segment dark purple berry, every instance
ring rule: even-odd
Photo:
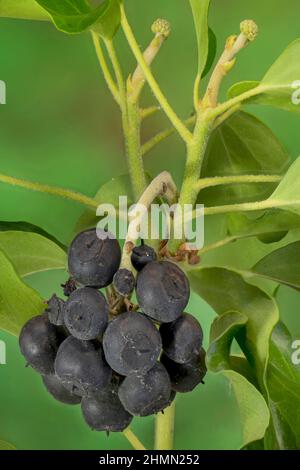
[[[121,314],[109,323],[108,327],[103,337],[103,345],[105,357],[108,363],[113,370],[122,375],[128,375],[134,372],[146,372],[154,366],[160,354],[162,344],[160,336],[158,331],[150,320],[142,314],[137,312],[127,312]]]
[[[93,342],[80,340],[70,336],[62,343],[57,353],[55,364],[55,370],[56,374],[60,379],[63,385],[70,391],[81,396],[91,395],[105,388],[110,382],[112,374],[111,370],[104,360],[102,349],[100,345],[96,347]]]
[[[57,351],[62,340],[61,335],[58,331],[55,326],[51,324],[47,315],[39,315],[29,320],[23,327],[20,334],[19,341],[20,349],[28,364],[41,374],[50,374],[54,372],[54,363]]]
[[[92,288],[84,287],[85,288],[78,289],[71,294],[66,304],[64,315],[64,322],[70,333],[75,337],[82,340],[92,340],[103,334],[108,323],[109,308],[105,298],[102,293]]]
[[[61,380],[54,374],[50,374],[52,375],[47,375],[42,377],[43,382],[47,390],[56,400],[61,402],[65,404],[75,405],[81,403],[81,397],[73,393],[68,390],[63,386]]]
[[[185,313],[174,322],[161,325],[160,332],[162,338],[163,348],[164,351],[169,358],[178,363],[186,363],[193,359],[200,351],[203,339],[203,331],[197,319],[189,314]]]
[[[54,294],[48,302],[47,301],[48,307],[46,308],[46,312],[50,321],[53,325],[60,326],[64,325],[64,317],[65,301],[59,298]]]
[[[154,367],[144,374],[132,374],[125,378],[119,388],[119,397],[125,409],[134,416],[146,416],[157,413],[161,411],[168,406],[171,394],[171,385],[169,376],[166,370],[162,364],[157,363]]]
[[[146,265],[144,269],[138,274],[136,291],[138,303],[145,314],[157,321],[162,323],[166,323],[174,321],[182,314],[189,300],[190,290],[188,281],[183,271],[178,266],[171,262],[167,261],[161,261],[157,262],[152,262]]]
[[[108,286],[112,281],[114,275],[119,267],[121,256],[121,250],[118,241],[113,238],[109,238],[111,235],[103,230],[90,229],[77,235],[71,244],[68,256],[69,271],[72,277],[79,283],[85,286],[100,288]],[[104,238],[99,238],[100,235]]]
[[[141,271],[147,264],[153,261],[156,261],[157,257],[155,250],[151,247],[144,244],[140,245],[142,246],[135,247],[133,248],[131,256],[131,262],[133,266],[137,271]]]
[[[131,295],[134,290],[135,286],[135,278],[132,272],[126,269],[123,269],[123,268],[118,270],[114,276],[113,281],[114,288],[117,293],[121,296],[127,297]]]

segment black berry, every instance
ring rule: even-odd
[[[119,269],[114,276],[113,280],[113,284],[116,291],[119,295],[126,297],[126,296],[130,296],[134,290],[135,286],[135,278],[132,272],[126,269]]]
[[[64,315],[64,322],[70,333],[75,337],[82,340],[92,340],[103,334],[108,322],[109,309],[105,298],[101,292],[89,287],[83,287],[85,288],[78,289],[71,294],[66,304]]]
[[[57,400],[65,404],[75,405],[81,403],[81,397],[77,395],[66,389],[63,385],[61,381],[55,374],[50,374],[52,375],[47,375],[42,377],[43,382],[46,388],[51,395]]]
[[[145,372],[152,368],[158,359],[161,349],[161,338],[158,331],[150,320],[140,313],[136,312],[127,312],[120,315],[110,322],[103,338],[103,346],[106,360],[112,369],[118,373],[125,376],[135,372]]]
[[[192,391],[196,386],[202,382],[206,374],[205,357],[205,353],[203,349],[201,349],[200,354],[196,356],[193,360],[187,363],[183,364],[179,364],[171,360],[167,355],[163,354],[161,357],[161,363],[164,365],[168,372],[172,383],[172,388],[174,391],[183,393]]]
[[[153,261],[156,261],[157,257],[157,256],[153,248],[144,244],[141,245],[141,246],[133,248],[131,258],[131,262],[133,266],[137,271],[141,271],[147,264]]]
[[[105,287],[111,283],[114,275],[118,269],[121,258],[121,250],[117,240],[109,237],[109,233],[98,229],[92,229],[83,232],[76,236],[69,249],[68,259],[69,271],[73,278],[79,283],[85,286],[95,287],[100,288]],[[96,235],[101,235],[106,238],[102,239]]]
[[[88,425],[94,430],[110,432],[121,432],[128,427],[133,418],[134,417],[125,410],[118,396],[118,389],[117,385],[113,383],[104,390],[91,397],[83,397],[81,405],[83,416]]]
[[[196,318],[189,314],[185,313],[174,322],[161,325],[160,330],[164,351],[170,359],[178,363],[186,363],[193,359],[195,355],[199,354],[203,339],[203,332],[199,323]]]
[[[181,315],[188,302],[190,293],[189,284],[184,272],[176,265],[168,261],[161,261],[157,262],[152,262],[146,265],[144,269],[138,274],[136,291],[138,303],[145,314],[162,323],[166,323],[174,321]]]
[[[19,339],[20,350],[29,365],[31,366],[41,374],[50,374],[54,372],[54,363],[56,354],[62,339],[60,334],[57,330],[55,326],[51,324],[47,315],[41,315],[32,318],[22,328]]]
[[[58,377],[61,379],[62,383],[68,390],[81,396],[90,395],[104,389],[109,383],[111,379],[111,370],[106,363],[103,356],[102,349],[100,345],[96,347],[91,341],[83,341],[70,336],[63,342],[59,348],[55,362],[55,371]]]
[[[150,370],[144,374],[132,374],[125,378],[119,388],[119,397],[126,410],[133,415],[138,416],[146,416],[157,413],[161,411],[168,406],[171,394],[171,385],[169,376],[163,365],[158,363]]]
[[[134,312],[125,312],[120,315],[110,322],[103,337],[103,346],[105,357],[111,368],[119,374],[124,375],[128,375],[134,372],[145,372],[153,367],[157,360],[161,349],[161,338],[159,333],[151,321],[140,313]]]
[[[64,317],[65,301],[59,298],[54,294],[48,302],[48,307],[46,308],[46,312],[48,315],[49,319],[51,323],[57,326],[62,326],[64,323]]]

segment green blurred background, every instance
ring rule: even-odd
[[[50,24],[0,19],[0,79],[7,83],[7,105],[0,107],[0,173],[73,189],[92,196],[102,184],[112,177],[126,172],[119,112],[107,90],[97,63],[89,34],[71,37],[58,32]],[[7,343],[7,365],[0,365],[0,439],[9,441],[20,449],[131,449],[130,445],[122,435],[112,435],[107,439],[104,433],[91,432],[83,422],[79,407],[68,407],[55,402],[44,390],[40,379],[30,368],[26,369],[18,350],[17,339],[0,331],[0,338]],[[233,82],[243,79],[259,79],[274,60],[291,41],[300,36],[299,25],[299,0],[213,0],[210,18],[211,25],[218,37],[218,47],[220,52],[227,36],[238,31],[240,21],[251,17],[260,25],[260,35],[257,41],[239,56],[237,65],[226,80],[224,91]],[[151,37],[150,25],[158,16],[171,20],[173,31],[154,66],[154,71],[167,95],[181,116],[189,116],[192,110],[192,90],[196,67],[196,43],[188,0],[131,0],[127,2],[129,17],[134,27],[140,46],[146,46]],[[175,449],[237,449],[241,442],[241,430],[232,392],[227,382],[219,377],[207,375],[206,384],[189,394],[177,398]],[[0,184],[0,220],[24,220],[41,226],[63,241],[68,242],[75,224],[83,209],[80,205],[44,195]],[[299,156],[300,136],[298,118],[282,111],[257,107],[250,110],[265,121],[279,137],[293,158]],[[146,157],[146,168],[150,174],[155,175],[162,170],[170,170],[180,185],[184,161],[184,147],[175,136]],[[300,295],[286,288],[280,288],[278,298],[282,315],[295,337],[300,337]],[[62,272],[51,272],[32,276],[25,280],[47,299],[67,276]],[[207,342],[209,326],[214,315],[211,309],[196,296],[192,296],[189,308],[198,318],[204,327]],[[133,429],[148,449],[153,446],[153,418],[133,420]],[[127,74],[134,69],[135,63],[122,35],[119,31],[116,42]],[[143,131],[145,139],[169,123],[165,117],[157,115],[148,120]],[[151,104],[153,99],[150,93],[146,93],[145,102]]]

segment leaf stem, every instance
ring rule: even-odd
[[[130,261],[132,249],[135,246],[138,234],[137,228],[141,223],[152,203],[158,196],[165,197],[171,207],[177,200],[178,194],[176,186],[170,174],[166,170],[154,178],[139,199],[138,204],[142,210],[139,210],[138,219],[134,218],[129,224],[127,235],[124,245],[121,263],[121,267],[132,270],[131,259]]]
[[[155,421],[155,443],[154,450],[173,450],[175,415],[175,401],[169,407],[164,410],[164,414],[160,413],[156,416]]]
[[[91,32],[92,38],[96,53],[99,63],[103,73],[104,78],[111,93],[116,102],[120,105],[120,99],[118,89],[112,77],[107,64],[102,47],[101,46],[100,38],[98,34],[92,31]]]
[[[49,195],[57,196],[77,202],[86,206],[94,209],[98,207],[98,203],[93,199],[87,196],[77,192],[67,189],[62,188],[29,181],[1,174],[0,175],[0,182],[11,185],[20,187],[34,191],[42,193],[51,194]]]
[[[179,118],[173,109],[168,102],[161,90],[144,58],[143,54],[140,49],[129,24],[126,15],[122,2],[120,6],[121,10],[121,25],[129,45],[150,87],[152,91],[159,103],[161,107],[164,111],[175,128],[181,136],[184,141],[188,143],[191,139],[191,134],[190,132]]]
[[[244,212],[257,211],[266,209],[277,208],[288,206],[296,206],[300,205],[300,200],[289,201],[283,200],[268,199],[262,201],[237,204],[211,207],[204,208],[204,215],[208,215],[223,214],[237,212]]]
[[[237,184],[260,183],[270,183],[279,182],[282,180],[282,176],[278,175],[235,175],[231,176],[217,177],[205,178],[201,179],[196,182],[195,187],[198,192],[206,188],[223,185]]]
[[[145,451],[146,449],[139,439],[137,437],[130,428],[129,426],[128,428],[123,431],[123,433],[126,438],[130,443],[135,450],[138,450]]]

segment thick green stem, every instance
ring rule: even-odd
[[[189,204],[194,206],[197,200],[198,192],[197,183],[201,174],[201,170],[210,134],[213,128],[213,122],[205,116],[205,114],[199,115],[196,124],[193,139],[187,146],[187,158],[183,182],[179,199],[179,203],[184,211],[184,205]],[[171,240],[169,244],[169,250],[171,254],[175,254],[184,240]]]
[[[123,120],[124,133],[125,137],[129,170],[134,194],[134,199],[137,201],[147,186],[142,155],[140,136],[140,130],[141,120],[139,107],[137,103],[133,102],[129,98],[127,101],[127,115]]]
[[[174,445],[173,441],[174,439],[174,433],[175,411],[175,402],[173,402],[170,407],[169,407],[164,410],[164,414],[160,413],[156,416],[155,423],[155,443],[154,450],[172,450]]]

